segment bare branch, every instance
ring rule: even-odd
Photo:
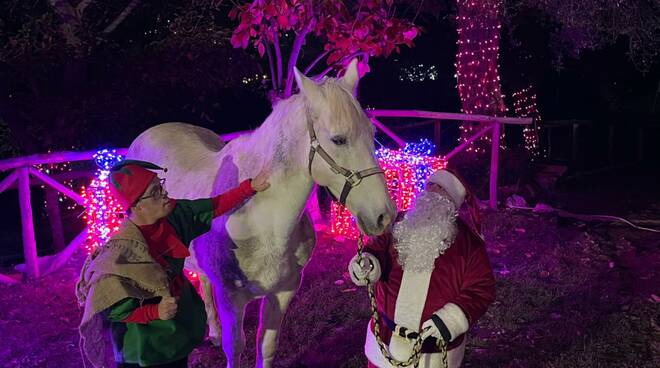
[[[94,1],[92,0],[82,0],[76,7],[76,12],[77,12],[80,19],[82,18],[82,15],[87,7],[88,6]]]
[[[276,79],[274,62],[271,49],[270,44],[267,43],[265,44],[268,58],[270,71],[271,79],[273,90],[277,90],[277,83],[275,79],[275,77]]]
[[[275,34],[273,38],[273,45],[275,49],[276,62],[277,68],[277,85],[279,89],[281,87],[282,79],[282,59],[281,50],[279,42],[279,34]]]
[[[361,52],[356,52],[349,55],[328,66],[325,70],[318,75],[314,77],[314,80],[318,81],[321,79],[334,68],[334,66],[340,63],[342,63],[355,57],[361,56],[366,59],[363,61],[368,64],[369,55],[367,52],[359,51]]]
[[[330,51],[326,51],[322,53],[313,61],[313,62],[309,64],[307,68],[304,70],[304,74],[307,75],[313,68],[316,64],[326,56],[328,55]]]
[[[73,6],[66,0],[48,0],[51,6],[61,19],[62,21],[61,31],[68,45],[75,46],[80,46],[81,41],[78,35],[78,31],[81,24],[78,14]]]
[[[114,21],[103,30],[103,34],[108,34],[114,31],[130,14],[139,4],[141,0],[132,0],[117,17]]]
[[[285,97],[290,97],[291,93],[293,81],[293,69],[297,62],[298,57],[301,49],[304,43],[305,43],[305,39],[308,33],[308,29],[303,29],[300,33],[296,35],[290,56],[287,69],[287,76],[284,94]]]
[[[55,11],[65,24],[69,24],[73,26],[80,26],[80,20],[78,14],[73,6],[66,0],[49,0],[50,5],[52,6]]]

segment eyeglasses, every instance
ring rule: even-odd
[[[140,201],[141,200],[150,198],[159,199],[163,197],[166,192],[165,193],[164,187],[166,180],[165,178],[160,178],[159,180],[159,184],[153,187],[149,195],[142,197],[139,198],[136,203]]]

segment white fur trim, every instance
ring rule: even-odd
[[[361,267],[358,263],[358,255],[354,256],[349,263],[348,272],[351,279],[354,284],[358,286],[366,286],[367,284],[366,279],[367,279],[373,283],[380,279],[381,273],[381,268],[380,264],[378,260],[375,256],[368,252],[364,252],[362,257],[371,261],[373,265],[373,269],[366,274],[366,278],[365,277],[360,277],[360,271]]]
[[[447,191],[456,205],[457,209],[461,207],[465,199],[466,193],[466,189],[459,179],[455,175],[450,172],[446,170],[438,170],[428,178],[426,183],[434,183],[438,185]]]
[[[371,330],[370,325],[368,323],[364,351],[366,356],[370,362],[380,368],[393,368],[382,355],[374,335]],[[466,343],[466,339],[464,339],[462,344],[453,349],[448,351],[447,362],[449,368],[460,368],[464,355]],[[437,353],[432,354],[422,354],[419,366],[421,368],[432,368],[441,367],[441,354]]]
[[[466,332],[469,327],[469,323],[464,313],[459,306],[453,303],[447,303],[444,307],[435,312],[436,315],[442,319],[445,324],[451,335],[452,341],[457,337]]]
[[[399,325],[413,330],[418,332],[420,326],[423,310],[426,302],[432,271],[422,272],[407,271],[404,269],[400,288],[396,300],[394,322]],[[406,340],[399,336],[392,336],[389,346],[391,354],[397,359],[401,360],[406,359],[410,356],[412,346]]]

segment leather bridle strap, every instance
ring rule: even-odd
[[[345,177],[345,183],[342,189],[339,201],[342,205],[345,205],[348,195],[352,188],[360,184],[363,178],[378,174],[385,174],[379,167],[375,167],[367,169],[361,171],[349,170],[337,164],[321,146],[317,138],[310,119],[308,116],[307,121],[308,129],[310,140],[310,145],[308,169],[311,177],[312,171],[312,163],[316,153],[327,163],[335,174],[339,174]]]

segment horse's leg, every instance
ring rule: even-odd
[[[213,287],[216,296],[215,300],[222,327],[222,348],[225,354],[227,361],[227,368],[239,368],[241,355],[245,347],[245,337],[243,329],[243,322],[245,307],[249,300],[249,296],[242,293],[238,293],[231,295],[225,294],[222,287]]]
[[[212,285],[208,278],[199,274],[199,277],[204,297],[205,308],[207,315],[207,320],[209,328],[209,340],[216,346],[220,346],[221,342],[221,333],[222,331],[216,307],[215,296]]]
[[[256,366],[260,368],[266,368],[271,367],[275,352],[277,343],[277,334],[285,314],[288,305],[295,293],[295,288],[294,290],[278,292],[274,294],[269,294],[263,298],[261,303],[260,320],[257,336],[257,343]]]

